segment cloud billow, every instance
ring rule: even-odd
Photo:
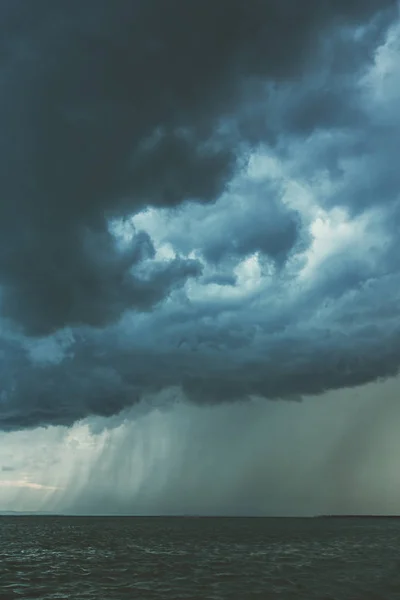
[[[197,402],[227,400],[251,395],[282,399],[360,383],[397,372],[397,335],[388,332],[398,313],[380,319],[375,286],[391,290],[397,279],[397,263],[390,258],[396,234],[389,229],[397,211],[398,178],[384,141],[386,129],[394,141],[397,131],[393,106],[372,97],[362,79],[376,58],[396,17],[396,1],[283,2],[270,0],[168,1],[27,2],[4,2],[0,10],[2,49],[0,117],[2,124],[0,180],[3,201],[0,207],[0,315],[3,320],[3,344],[9,367],[1,370],[3,393],[0,426],[6,429],[53,423],[69,424],[90,414],[112,415],[150,392],[179,385]],[[347,254],[332,252],[304,279],[304,265],[312,263],[314,237],[311,232],[318,215],[301,196],[308,185],[321,211],[345,211],[347,220],[340,231],[361,220],[357,235],[370,246],[364,254],[350,245]],[[59,347],[61,337],[69,330],[72,341],[56,356],[36,359],[32,347]],[[252,157],[263,152],[272,157],[261,175],[251,175]],[[132,220],[136,222],[122,244],[110,224]],[[362,308],[356,320],[343,330],[356,304]],[[385,346],[385,360],[376,359],[377,344]]]

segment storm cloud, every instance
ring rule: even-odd
[[[397,3],[392,0],[279,2],[272,0],[67,1],[4,1],[0,9],[1,62],[0,265],[1,366],[0,427],[6,430],[50,424],[69,425],[90,415],[110,416],[162,389],[182,390],[185,397],[203,404],[247,398],[293,399],[396,375],[400,362],[398,295],[400,273],[396,250],[400,182],[395,157],[400,126],[397,106],[400,93],[396,61],[400,54]]]

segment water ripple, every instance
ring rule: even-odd
[[[400,521],[394,520],[249,519],[107,518],[36,517],[0,517],[0,600],[24,599],[49,600],[74,599],[81,600],[166,599],[239,600],[265,599],[304,600],[398,600],[400,596]]]

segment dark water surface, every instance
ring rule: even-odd
[[[384,600],[400,600],[400,519],[288,519],[172,518],[0,517],[0,600],[7,600],[16,598],[94,600],[140,599],[187,600],[225,599]]]

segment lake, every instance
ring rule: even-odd
[[[168,600],[245,599],[322,600],[398,600],[400,596],[400,519],[347,518],[343,519],[193,518],[153,517],[96,517],[0,516],[0,600],[23,599],[51,600],[60,599],[88,600],[153,599]]]

